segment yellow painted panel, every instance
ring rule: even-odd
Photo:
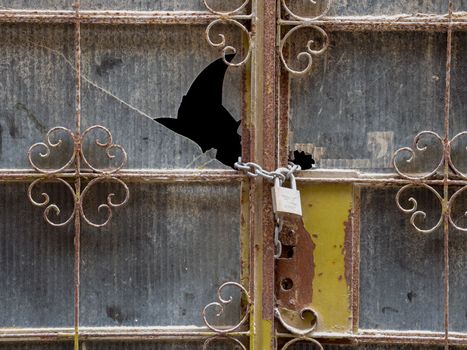
[[[317,331],[334,332],[343,332],[351,330],[350,283],[349,279],[351,266],[346,266],[346,254],[350,255],[352,251],[346,251],[345,246],[346,239],[350,242],[350,237],[346,236],[346,227],[350,227],[350,219],[352,204],[352,186],[345,184],[328,184],[312,185],[308,184],[300,186],[301,197],[302,201],[304,225],[315,245],[314,254],[314,263],[315,267],[312,292],[312,307],[318,314],[318,326]]]

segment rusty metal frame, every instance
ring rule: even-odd
[[[70,186],[75,205],[74,214],[71,218],[75,226],[75,329],[28,329],[0,330],[0,341],[30,341],[75,340],[75,350],[79,340],[142,339],[213,339],[226,333],[234,339],[250,338],[250,349],[275,349],[278,339],[285,340],[284,350],[297,341],[328,343],[354,344],[377,343],[402,344],[407,343],[444,345],[446,349],[451,345],[467,345],[467,334],[449,332],[449,225],[455,225],[450,215],[453,200],[467,188],[467,176],[458,171],[451,172],[450,146],[454,138],[466,135],[462,133],[449,140],[449,114],[452,31],[467,31],[467,12],[452,12],[452,0],[449,1],[449,13],[440,15],[429,14],[382,16],[327,16],[325,11],[315,18],[301,17],[288,9],[286,1],[247,0],[238,8],[228,12],[217,12],[203,0],[208,11],[82,11],[77,0],[74,10],[64,11],[0,9],[0,23],[72,23],[75,28],[76,131],[65,131],[72,137],[75,148],[72,164],[75,170],[61,169],[57,171],[0,170],[0,182],[25,182],[58,181]],[[348,183],[358,185],[381,186],[402,186],[401,191],[410,186],[421,186],[429,189],[440,185],[444,193],[438,197],[442,203],[441,224],[444,236],[445,332],[375,332],[358,329],[358,267],[359,254],[357,233],[360,220],[354,222],[352,261],[353,276],[351,289],[353,334],[341,334],[312,333],[313,338],[276,332],[274,322],[274,246],[272,240],[273,222],[268,187],[262,180],[250,180],[235,171],[223,170],[133,170],[123,169],[86,172],[82,167],[81,141],[86,132],[81,132],[80,97],[81,78],[80,71],[80,24],[131,25],[149,24],[154,25],[206,25],[206,36],[209,44],[225,55],[237,50],[226,43],[223,36],[212,39],[210,33],[213,26],[225,24],[236,26],[245,37],[244,57],[238,62],[229,65],[246,66],[251,72],[251,83],[245,86],[248,96],[245,108],[249,113],[245,116],[243,154],[245,159],[258,162],[268,169],[275,168],[287,160],[288,96],[288,78],[296,74],[304,74],[310,70],[313,57],[323,54],[327,47],[329,33],[333,31],[434,31],[447,33],[446,81],[444,124],[444,135],[435,135],[443,145],[443,158],[436,169],[428,175],[416,176],[399,171],[394,157],[395,173],[382,175],[352,171],[316,171],[299,173],[297,181],[307,183]],[[239,325],[227,330],[215,327],[153,328],[79,328],[79,252],[81,219],[87,221],[80,205],[87,190],[81,188],[81,181],[116,181],[127,190],[126,182],[241,182],[248,196],[249,261],[247,284],[234,284],[245,294],[246,312]],[[294,32],[309,27],[323,37],[323,46],[317,50],[309,46],[298,55],[309,61],[303,70],[290,69],[286,47]],[[417,216],[416,199],[412,200],[413,207],[408,208],[396,203],[403,212]],[[97,142],[97,147],[114,148],[109,130],[109,142]],[[461,190],[449,198],[448,188],[454,186],[462,186]],[[114,203],[110,199],[104,205],[109,210],[126,202]],[[47,138],[45,146],[53,148],[57,141]],[[229,302],[219,294],[220,305]],[[414,149],[421,151],[416,138]],[[35,202],[40,205],[48,205],[47,201]],[[251,4],[251,14],[244,11]],[[396,152],[409,152],[408,147]],[[58,208],[49,206],[49,212]]]
[[[439,228],[443,231],[444,243],[443,251],[444,261],[444,332],[389,332],[360,330],[358,325],[359,301],[359,262],[360,258],[358,237],[359,232],[360,218],[354,216],[354,224],[352,255],[352,285],[350,286],[352,315],[352,336],[345,336],[336,342],[347,340],[351,343],[389,343],[402,344],[406,343],[443,345],[446,350],[451,345],[467,345],[466,333],[458,334],[449,331],[449,226],[467,233],[467,228],[458,226],[450,213],[454,202],[467,188],[467,175],[458,169],[451,158],[451,145],[460,138],[467,136],[467,130],[450,138],[449,119],[452,42],[452,32],[465,30],[466,12],[453,13],[452,0],[448,1],[448,13],[441,15],[422,14],[412,15],[341,17],[325,17],[328,6],[322,14],[314,18],[305,18],[293,13],[286,6],[286,0],[279,1],[287,18],[280,17],[277,25],[292,28],[282,37],[278,37],[283,65],[282,75],[298,75],[307,73],[311,68],[313,57],[322,54],[327,45],[327,31],[438,31],[447,33],[446,68],[446,75],[444,99],[444,135],[439,135],[430,131],[423,131],[415,136],[413,147],[403,147],[395,152],[393,158],[394,174],[379,174],[363,173],[356,171],[336,170],[305,172],[298,175],[297,181],[308,183],[348,183],[354,185],[354,199],[358,201],[360,186],[400,186],[395,204],[403,213],[410,214],[410,221],[415,232],[429,234]],[[286,59],[287,51],[282,51],[288,38],[296,30],[309,26],[324,39],[322,49],[312,50],[310,40],[305,51],[298,54],[297,59],[304,58],[308,61],[304,69],[296,70],[289,67]],[[401,153],[409,155],[404,161],[410,164],[415,157],[420,157],[427,148],[420,145],[420,139],[428,136],[438,140],[443,150],[443,155],[433,170],[425,174],[415,174],[405,173],[398,168]],[[422,228],[417,225],[416,219],[424,219],[427,214],[417,209],[417,200],[411,196],[408,200],[408,204],[402,205],[400,199],[403,192],[412,187],[421,187],[427,189],[440,201],[442,210],[439,221],[434,227]],[[289,339],[300,339],[300,336],[282,333],[277,336]],[[308,341],[321,338],[319,333],[312,333],[313,338],[302,339]],[[455,186],[461,187],[450,196],[449,189]],[[359,202],[354,204],[354,211],[359,215]],[[287,95],[281,97],[281,103],[288,102]],[[280,116],[286,120],[280,124],[287,125],[288,116]],[[442,187],[442,193],[437,192],[433,186]],[[282,135],[288,138],[287,130],[281,130]],[[287,348],[290,341],[283,348]]]

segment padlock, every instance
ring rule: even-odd
[[[276,177],[274,185],[271,190],[272,194],[273,209],[275,214],[281,216],[285,215],[289,215],[302,216],[302,212],[301,203],[300,192],[296,188],[296,182],[295,178],[292,173],[290,177],[291,188],[282,187],[278,177]]]

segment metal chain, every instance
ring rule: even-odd
[[[251,162],[245,163],[241,161],[241,158],[235,163],[234,167],[238,170],[244,171],[248,177],[256,178],[254,177],[262,177],[272,183],[274,183],[277,178],[281,186],[286,180],[293,178],[295,172],[301,170],[301,167],[291,162],[288,163],[287,167],[281,167],[273,171],[268,171],[264,170],[261,166],[255,163]],[[274,256],[276,259],[280,257],[282,253],[282,244],[279,239],[279,235],[282,229],[283,225],[283,220],[281,216],[274,214],[275,223],[274,236],[275,254]]]

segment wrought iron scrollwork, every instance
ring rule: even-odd
[[[312,69],[313,58],[322,55],[326,51],[329,45],[329,39],[327,33],[321,28],[315,25],[307,24],[303,24],[292,28],[287,33],[281,40],[280,45],[280,57],[283,64],[287,71],[293,74],[302,75],[307,73]],[[316,31],[320,34],[323,40],[323,44],[321,48],[317,50],[313,49],[312,46],[315,41],[313,40],[308,40],[306,47],[306,51],[299,52],[296,57],[298,61],[302,61],[303,59],[307,62],[306,67],[300,70],[294,69],[290,67],[285,58],[284,53],[284,48],[287,41],[291,35],[295,32],[305,28],[310,28]]]
[[[287,330],[293,334],[303,336],[309,334],[314,331],[317,325],[318,316],[314,310],[310,308],[305,308],[300,311],[299,316],[302,320],[306,320],[306,314],[311,314],[313,317],[313,321],[310,327],[302,329],[289,324],[282,315],[281,311],[276,307],[274,311],[276,317],[280,322]]]
[[[424,233],[429,233],[433,232],[441,226],[443,222],[443,216],[441,213],[439,219],[435,225],[430,228],[421,228],[417,223],[417,218],[419,218],[423,221],[427,218],[427,213],[421,210],[418,210],[418,204],[417,200],[413,196],[409,197],[407,201],[412,205],[408,207],[402,205],[400,197],[402,193],[411,188],[416,187],[412,183],[404,186],[397,192],[396,197],[396,203],[399,209],[405,213],[411,214],[410,221],[411,225],[415,228],[417,232]],[[443,198],[441,196],[434,188],[430,186],[425,184],[421,184],[422,188],[428,189],[439,201],[442,207]]]
[[[209,44],[213,47],[222,49],[222,55],[224,63],[230,66],[241,66],[246,63],[249,59],[251,55],[251,36],[249,32],[245,26],[236,20],[227,18],[221,18],[215,20],[208,25],[206,29],[206,37]],[[235,26],[239,28],[247,36],[248,40],[248,47],[246,56],[238,63],[229,62],[226,58],[227,54],[237,53],[237,49],[234,47],[226,43],[226,39],[224,34],[220,33],[218,35],[220,39],[219,41],[213,40],[211,36],[211,31],[213,27],[220,24],[230,24]]]
[[[244,65],[249,59],[251,55],[252,45],[252,39],[251,34],[245,25],[244,25],[239,21],[243,19],[251,19],[252,15],[242,15],[241,12],[246,9],[250,2],[250,0],[246,0],[238,7],[229,11],[220,11],[216,10],[211,6],[209,5],[207,0],[202,0],[209,12],[219,17],[211,22],[206,29],[205,35],[208,42],[212,47],[221,49],[223,60],[227,65],[236,67]],[[230,62],[225,58],[229,54],[236,54],[239,50],[228,43],[224,33],[218,33],[218,40],[212,38],[212,30],[214,26],[229,25],[237,28],[247,37],[247,51],[243,58],[238,62]]]
[[[416,176],[411,175],[403,171],[399,168],[397,160],[399,156],[404,153],[408,154],[409,158],[404,161],[408,164],[412,163],[416,156],[416,152],[423,152],[427,151],[428,147],[420,145],[421,141],[428,136],[432,136],[434,138],[443,146],[443,140],[437,133],[430,131],[422,131],[415,136],[412,147],[403,147],[399,149],[394,153],[393,158],[393,164],[394,168],[399,175],[404,178],[414,180],[418,180],[430,178],[438,172],[442,168],[445,161],[444,153],[436,166],[432,170],[425,174]]]
[[[43,168],[35,163],[33,159],[34,151],[43,149],[41,150],[43,151],[38,153],[41,158],[51,158],[51,149],[59,149],[63,144],[63,138],[58,136],[55,137],[57,138],[54,142],[54,136],[60,132],[61,132],[68,136],[73,143],[76,143],[75,136],[73,132],[70,129],[62,127],[54,127],[48,131],[45,137],[45,142],[40,142],[33,144],[30,148],[28,152],[28,158],[29,162],[34,169],[39,172],[45,174],[53,174],[58,173],[64,170],[72,165],[75,158],[76,153],[74,151],[68,160],[61,166],[54,169],[47,169]]]
[[[92,180],[88,183],[84,189],[81,194],[81,201],[84,201],[89,191],[96,183],[101,182],[107,182],[105,183],[113,182],[118,184],[123,187],[124,193],[123,199],[119,201],[114,201],[113,199],[116,195],[115,193],[111,193],[107,195],[106,201],[107,202],[99,205],[97,211],[102,213],[102,211],[106,212],[105,220],[103,222],[99,223],[92,222],[85,214],[82,204],[80,207],[80,212],[81,216],[85,222],[94,227],[102,227],[106,225],[111,221],[112,217],[112,209],[122,207],[128,202],[129,198],[129,189],[127,185],[120,179],[112,177],[99,177]]]
[[[453,217],[452,216],[452,211],[453,205],[457,198],[467,190],[467,186],[465,186],[455,192],[451,197],[448,203],[449,213],[448,217],[449,221],[454,228],[458,230],[463,232],[467,232],[467,227],[463,227],[457,224]],[[467,218],[467,209],[463,214],[463,216]]]
[[[104,149],[107,156],[109,160],[116,158],[116,156],[113,152],[118,152],[121,154],[121,158],[120,162],[116,166],[104,169],[101,169],[92,165],[87,159],[83,150],[81,152],[81,157],[84,163],[91,169],[96,172],[101,173],[110,174],[115,173],[122,169],[127,162],[127,153],[121,145],[115,144],[113,143],[113,139],[110,130],[104,127],[99,125],[95,125],[88,128],[83,132],[81,137],[83,141],[89,133],[90,134],[92,131],[99,130],[105,133],[105,138],[103,141],[97,137],[94,142],[96,146]]]
[[[325,0],[325,8],[317,15],[313,17],[309,17],[301,16],[292,11],[288,5],[286,0],[281,0],[281,6],[290,19],[286,20],[280,18],[279,20],[280,28],[284,26],[291,27],[280,41],[279,48],[280,58],[286,70],[295,75],[303,75],[307,73],[311,70],[313,63],[313,58],[321,55],[329,48],[329,39],[328,35],[321,27],[317,26],[314,22],[325,16],[328,12],[331,6],[332,0]],[[306,61],[306,66],[301,69],[295,69],[290,66],[286,59],[284,51],[287,43],[293,34],[305,28],[309,28],[316,32],[321,38],[322,44],[318,49],[314,49],[312,46],[316,41],[311,39],[307,41],[305,50],[300,52],[296,55],[297,61]],[[309,0],[310,3],[317,6],[319,1],[313,0]]]
[[[250,312],[251,300],[250,296],[247,290],[241,284],[234,282],[226,282],[219,287],[217,294],[219,302],[212,302],[205,306],[202,312],[202,315],[204,322],[208,328],[219,334],[227,334],[238,330],[241,326],[245,324],[249,317]],[[232,286],[238,288],[242,293],[246,299],[247,304],[244,316],[241,319],[236,325],[230,327],[220,328],[210,323],[207,319],[207,310],[213,308],[217,309],[216,317],[220,317],[224,312],[225,306],[229,304],[233,301],[233,297],[224,298],[222,294],[223,290],[228,286]]]
[[[451,225],[459,231],[467,232],[467,228],[459,226],[453,217],[452,209],[454,203],[459,196],[465,192],[467,185],[458,190],[449,198],[443,198],[439,192],[423,181],[432,179],[445,170],[443,176],[445,181],[449,179],[450,174],[466,179],[467,177],[465,173],[458,169],[454,163],[451,156],[451,150],[453,143],[459,140],[467,134],[466,130],[456,135],[450,140],[444,139],[438,134],[432,131],[422,131],[415,136],[412,147],[403,147],[399,149],[394,153],[392,162],[395,170],[399,176],[412,182],[399,189],[396,195],[396,203],[398,208],[403,212],[410,215],[410,222],[417,232],[424,233],[431,233],[441,227],[446,217]],[[411,195],[406,201],[411,204],[409,206],[401,204],[401,195],[409,189],[417,187],[428,189],[441,204],[441,211],[439,219],[432,227],[426,228],[421,228],[417,222],[426,220],[427,216],[426,212],[418,209],[418,201]],[[411,164],[418,154],[427,154],[429,150],[427,146],[421,145],[422,140],[429,137],[433,138],[441,145],[442,151],[439,162],[435,165],[427,172],[420,174],[412,174],[400,169],[398,160],[403,153],[408,154],[405,164]],[[467,210],[463,216],[467,217]],[[444,213],[448,213],[445,217]]]
[[[129,190],[127,185],[120,179],[111,175],[118,172],[127,162],[127,154],[123,147],[113,143],[112,136],[108,129],[98,124],[87,129],[82,133],[74,133],[69,129],[62,127],[53,127],[46,135],[44,142],[33,144],[28,151],[28,158],[31,165],[35,170],[45,175],[33,181],[28,187],[28,198],[33,205],[40,207],[45,207],[43,215],[46,222],[52,226],[59,227],[67,225],[78,215],[89,225],[95,227],[101,227],[107,225],[112,217],[112,209],[125,205],[129,199]],[[100,182],[115,183],[123,188],[123,198],[115,201],[116,193],[108,193],[106,202],[98,206],[97,211],[106,213],[103,221],[99,223],[94,222],[86,216],[83,206],[83,202],[91,188]],[[51,203],[50,195],[45,192],[41,193],[42,200],[33,193],[38,184],[46,182],[57,182],[65,186],[71,195],[73,206],[72,212],[66,219],[56,222],[52,217],[52,213],[58,218],[62,211],[57,203]],[[104,139],[97,137],[94,141],[96,146],[104,149],[107,157],[112,160],[117,157],[115,153],[119,152],[121,156],[120,162],[116,166],[103,169],[92,165],[85,155],[82,149],[83,140],[94,130],[99,130],[105,134]],[[40,158],[51,158],[51,149],[62,147],[64,141],[62,137],[56,136],[60,132],[65,133],[73,142],[73,152],[65,164],[53,169],[47,169],[37,165],[32,157],[38,149]],[[59,174],[74,166],[74,177],[79,177],[87,171],[81,168],[81,160],[93,172],[99,174],[85,186],[83,190],[75,188]]]
[[[38,207],[45,207],[43,214],[45,221],[52,226],[57,227],[65,226],[71,222],[75,216],[76,210],[76,196],[74,188],[66,181],[62,178],[56,177],[54,180],[64,185],[70,193],[73,200],[73,210],[71,214],[68,218],[63,221],[55,222],[49,215],[53,213],[57,217],[59,217],[62,211],[59,206],[55,203],[51,203],[50,196],[45,192],[41,192],[42,200],[34,199],[34,189],[39,183],[43,182],[48,178],[40,178],[35,180],[29,185],[28,190],[28,197],[32,204]]]
[[[285,328],[292,334],[298,336],[295,338],[293,338],[285,343],[281,349],[282,350],[286,350],[293,344],[299,342],[308,342],[312,343],[317,346],[320,350],[324,350],[321,344],[315,339],[310,336],[310,335],[315,329],[318,323],[318,316],[316,312],[312,309],[307,307],[301,310],[298,316],[299,316],[301,320],[306,320],[305,314],[312,314],[312,322],[310,326],[305,328],[299,328],[295,326],[288,323],[283,316],[280,310],[276,307],[274,311],[276,317],[282,325]]]

